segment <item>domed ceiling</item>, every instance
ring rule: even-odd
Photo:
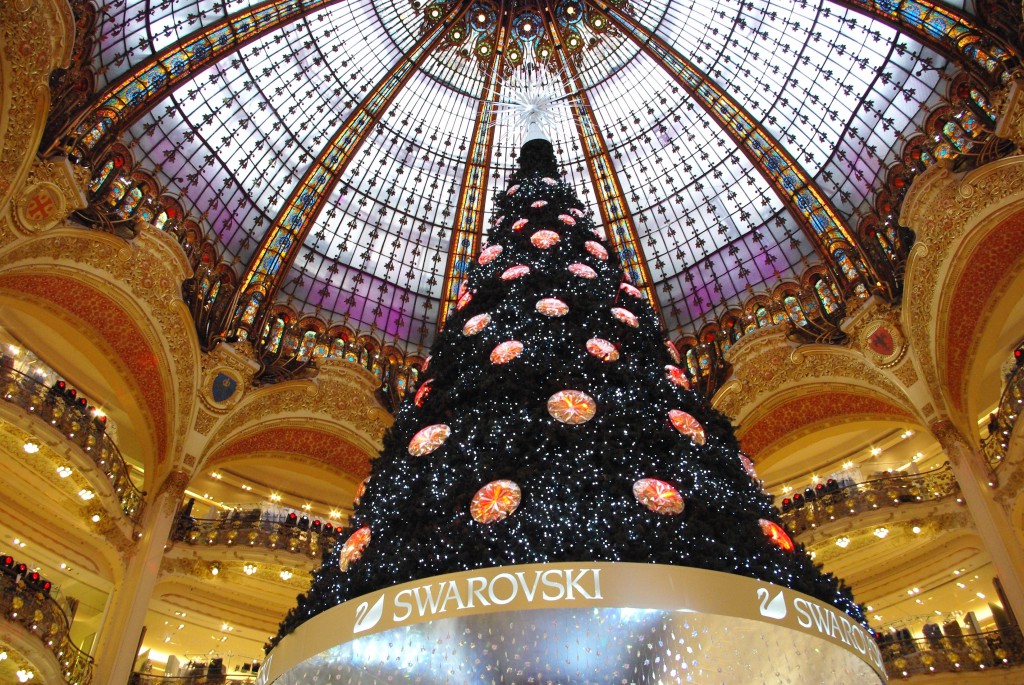
[[[906,140],[943,95],[955,68],[921,34],[943,14],[920,2],[716,0],[627,2],[607,0],[403,0],[129,1],[105,5],[95,66],[100,102],[137,159],[193,215],[203,217],[245,286],[264,285],[267,296],[302,312],[399,342],[411,351],[430,345],[460,272],[486,239],[493,191],[503,188],[516,160],[520,137],[508,118],[496,116],[490,103],[503,97],[503,74],[524,63],[541,63],[572,99],[573,109],[549,132],[566,176],[608,231],[629,265],[654,295],[672,334],[695,330],[737,302],[800,274],[827,255],[829,241],[847,239]]]

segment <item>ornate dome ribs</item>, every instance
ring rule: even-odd
[[[918,1],[832,0],[813,3],[655,0],[632,7],[603,0],[560,0],[548,6],[533,0],[362,0],[305,2],[228,2],[213,9],[193,3],[115,5],[98,19],[99,40],[93,66],[100,92],[57,143],[91,163],[97,176],[96,198],[122,211],[105,165],[114,142],[125,141],[135,171],[114,183],[131,195],[133,178],[144,171],[146,204],[178,203],[185,216],[205,224],[218,235],[220,257],[240,274],[234,329],[260,327],[276,304],[416,347],[429,345],[485,235],[493,191],[512,170],[519,137],[490,108],[509,69],[525,62],[547,63],[561,72],[564,90],[576,103],[573,117],[550,132],[563,169],[676,335],[706,325],[751,296],[824,264],[844,294],[899,291],[890,251],[899,236],[890,219],[898,193],[875,194],[894,178],[906,182],[901,153],[949,98],[957,67],[994,88],[1020,67],[1017,56],[955,8]]]

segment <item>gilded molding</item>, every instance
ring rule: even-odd
[[[1006,91],[996,126],[995,134],[1000,137],[1009,139],[1020,148],[1024,148],[1024,81],[1015,80]]]
[[[84,189],[88,181],[88,171],[82,167],[72,165],[63,156],[45,160],[35,160],[15,200],[15,210],[12,214],[16,228],[22,232],[28,234],[52,228],[68,217],[73,211],[87,207],[87,199]]]

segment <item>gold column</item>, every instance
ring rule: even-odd
[[[127,558],[123,576],[113,592],[109,606],[98,634],[98,644],[94,655],[95,663],[94,682],[110,685],[123,685],[129,681],[151,596],[157,580],[164,551],[175,517],[189,479],[187,472],[176,470],[168,475],[154,498],[148,502],[141,529],[141,537]]]
[[[946,452],[968,509],[975,523],[978,534],[990,556],[1010,606],[1004,607],[1019,620],[1024,616],[1024,551],[1018,543],[1012,524],[1006,512],[994,498],[994,492],[988,484],[994,477],[990,472],[982,454],[946,418],[930,424],[931,431]]]

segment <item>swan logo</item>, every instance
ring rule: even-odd
[[[371,608],[368,602],[363,602],[359,604],[356,610],[356,620],[353,629],[353,634],[363,632],[372,628],[381,620],[383,613],[385,594],[381,595]]]
[[[770,593],[766,588],[758,588],[757,595],[760,601],[760,613],[763,617],[779,620],[785,618],[787,614],[787,608],[783,592],[780,590],[776,596],[769,601]]]

